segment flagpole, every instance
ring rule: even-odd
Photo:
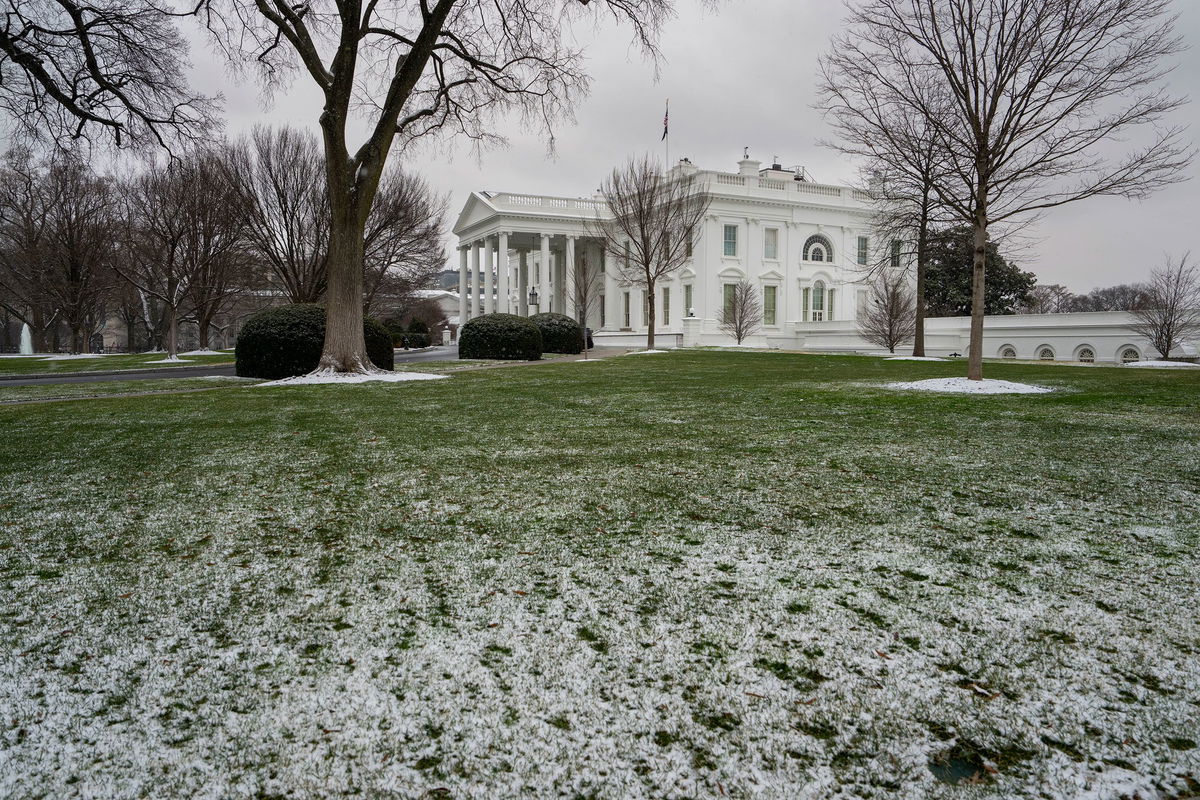
[[[668,173],[670,169],[670,162],[669,149],[670,145],[669,122],[669,97],[666,102],[666,113],[664,119],[664,132],[665,152],[664,156],[665,160],[664,169],[664,174]]]

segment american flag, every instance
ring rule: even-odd
[[[663,123],[664,128],[662,136],[662,140],[666,139],[668,135],[669,115],[669,99],[666,106],[666,110]]]

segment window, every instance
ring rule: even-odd
[[[831,288],[827,291],[826,304],[827,308],[826,318],[829,322],[834,320],[835,302],[835,290]]]
[[[686,257],[690,259],[693,257],[693,238],[690,231],[686,240]]]
[[[623,293],[623,328],[627,330],[631,328],[631,302],[630,293],[627,291]]]
[[[856,316],[859,318],[863,318],[867,315],[869,299],[868,298],[868,291],[864,290],[858,290],[856,300]]]
[[[663,287],[662,292],[662,324],[665,326],[670,324],[670,291],[669,287]]]
[[[732,315],[735,301],[736,284],[723,284],[723,315],[722,320],[727,319]]]
[[[868,237],[862,236],[857,238],[857,263],[860,265],[866,265],[868,262],[869,253],[868,246]]]
[[[1047,346],[1039,349],[1038,354],[1039,360],[1048,361],[1052,361],[1056,358],[1053,349]]]
[[[811,290],[808,286],[803,289],[802,318],[803,321],[809,321]]]
[[[763,290],[763,324],[772,326],[776,325],[776,309],[777,287],[773,286],[765,286]]]
[[[737,237],[738,229],[736,225],[724,225],[724,239],[723,256],[734,257],[738,256],[737,241]]]
[[[819,280],[815,282],[812,291],[812,322],[820,321],[824,318],[825,298],[825,284]]]
[[[599,307],[600,328],[604,328],[606,325],[606,300],[605,295],[601,294],[598,299]]]
[[[1077,354],[1077,361],[1085,363],[1094,363],[1095,359],[1095,353],[1093,349],[1087,346],[1080,348]]]
[[[627,240],[624,244],[623,263],[624,269],[629,270],[631,251],[631,244]]]
[[[684,314],[689,317],[694,315],[693,298],[693,287],[690,283],[684,286]]]
[[[894,239],[891,243],[891,254],[890,265],[894,268],[898,268],[901,266],[902,246],[902,242]]]
[[[1006,346],[1001,349],[1000,354],[1001,357],[1007,359],[1013,359],[1017,358],[1017,353],[1014,347],[1010,346]]]
[[[641,321],[643,326],[647,326],[649,318],[649,298],[647,290],[643,289],[641,292],[641,305],[642,317]]]
[[[778,255],[778,229],[774,228],[766,228],[764,231],[764,247],[763,258],[777,261]]]
[[[803,259],[807,261],[824,262],[833,261],[833,249],[831,244],[825,236],[819,234],[809,237],[806,241],[803,250]]]
[[[1120,357],[1121,363],[1130,363],[1140,360],[1140,355],[1137,349],[1130,347],[1122,350]]]

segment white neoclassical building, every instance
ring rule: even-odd
[[[802,171],[745,158],[736,172],[706,171],[683,159],[672,170],[696,175],[699,189],[713,198],[693,248],[691,262],[672,277],[659,283],[652,298],[642,286],[624,282],[588,225],[609,212],[602,200],[482,191],[470,195],[452,230],[459,240],[459,322],[492,311],[525,315],[551,310],[580,318],[573,304],[575,275],[592,274],[601,296],[584,322],[594,330],[597,345],[644,345],[648,303],[655,303],[658,341],[667,346],[722,345],[731,341],[719,322],[727,291],[741,280],[749,280],[760,291],[764,325],[748,342],[754,346],[827,352],[878,351],[858,336],[856,317],[867,300],[865,266],[879,258],[874,249],[884,245],[872,238],[870,196],[857,189],[808,181]],[[989,316],[985,325],[985,357],[1073,361],[1118,362],[1155,357],[1148,341],[1130,332],[1127,313]],[[926,352],[937,354],[965,353],[969,334],[968,318],[929,319]],[[1175,355],[1196,356],[1195,342]]]
[[[593,198],[570,198],[481,191],[471,194],[453,229],[460,242],[460,319],[494,311],[521,314],[554,311],[577,317],[572,282],[578,269],[599,272],[600,300],[585,322],[596,331],[597,343],[632,344],[645,341],[647,303],[656,303],[657,330],[668,344],[719,344],[728,340],[718,322],[727,287],[747,279],[761,288],[765,322],[757,338],[759,345],[803,348],[805,337],[836,321],[852,331],[856,304],[865,296],[857,266],[870,259],[869,197],[858,190],[804,181],[800,172],[775,165],[764,170],[758,161],[744,159],[737,173],[703,171],[683,160],[673,170],[697,175],[700,190],[710,193],[712,201],[693,250],[692,262],[658,286],[652,299],[642,287],[620,281],[618,269],[611,269],[599,239],[589,235],[589,223],[608,213],[606,204]]]

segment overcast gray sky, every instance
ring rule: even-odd
[[[609,170],[633,153],[663,153],[660,137],[665,100],[671,98],[671,159],[686,155],[703,168],[734,170],[745,146],[762,162],[778,156],[784,165],[804,164],[819,182],[851,181],[856,167],[818,144],[830,133],[814,108],[817,59],[839,26],[844,11],[840,0],[725,0],[716,11],[703,9],[695,0],[678,0],[679,16],[664,33],[659,81],[630,42],[628,30],[581,32],[579,42],[586,47],[594,87],[577,111],[577,124],[562,124],[557,131],[557,157],[548,159],[545,140],[511,120],[500,126],[511,146],[475,156],[465,141],[417,154],[404,165],[426,176],[439,191],[450,193],[450,223],[472,190],[489,190],[585,196],[592,193]],[[1200,250],[1200,182],[1193,179],[1139,202],[1108,198],[1089,200],[1050,212],[1034,233],[1039,240],[1020,258],[1023,268],[1036,272],[1041,283],[1062,283],[1079,293],[1097,286],[1139,280],[1166,255]],[[266,106],[253,81],[230,83],[223,65],[199,45],[193,53],[198,86],[225,93],[229,133],[236,134],[259,122],[288,123],[314,128],[321,101],[304,80]],[[1191,49],[1181,56],[1170,85],[1175,93],[1200,96],[1200,2],[1176,0],[1181,32]],[[1191,136],[1200,136],[1200,100],[1185,107],[1175,121],[1192,127]],[[1200,175],[1200,166],[1192,165],[1190,175]]]

